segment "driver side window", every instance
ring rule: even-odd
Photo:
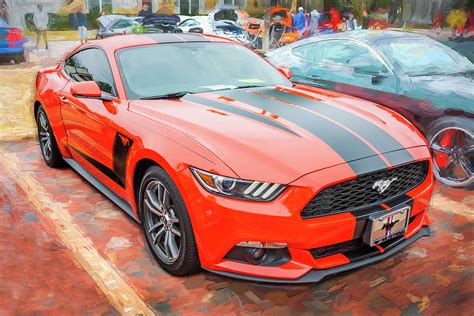
[[[64,71],[72,80],[77,82],[86,81],[95,81],[103,92],[116,96],[116,92],[113,77],[108,60],[104,52],[96,48],[90,48],[81,51],[68,58],[65,62],[64,67]]]

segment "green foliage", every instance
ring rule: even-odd
[[[386,9],[390,7],[390,2],[392,1],[388,0],[375,0],[374,2],[375,8],[379,8],[381,7]]]
[[[353,14],[359,22],[360,21],[362,20],[362,14],[364,10],[364,7],[367,11],[367,14],[374,1],[375,0],[342,0],[343,6],[352,11]]]

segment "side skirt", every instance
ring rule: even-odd
[[[107,197],[124,211],[130,216],[137,222],[139,222],[132,210],[130,204],[116,194],[80,165],[74,160],[69,158],[63,158],[69,166],[73,169],[90,183],[99,191]]]

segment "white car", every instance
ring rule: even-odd
[[[178,26],[184,33],[192,32],[215,35],[239,41],[245,41],[246,37],[246,31],[240,27],[237,23],[231,20],[213,20],[208,16],[194,16],[196,17],[191,17],[181,22]]]
[[[204,34],[213,34],[213,28],[209,19],[207,16],[196,16],[194,17],[189,17],[181,22],[178,26],[184,33],[188,33],[190,29],[195,28],[200,28],[202,29]]]

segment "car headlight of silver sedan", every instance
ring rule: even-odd
[[[196,178],[205,189],[209,192],[231,198],[253,201],[266,202],[273,200],[287,187],[285,185],[266,182],[250,181],[227,177],[215,174],[191,167],[190,169]]]

